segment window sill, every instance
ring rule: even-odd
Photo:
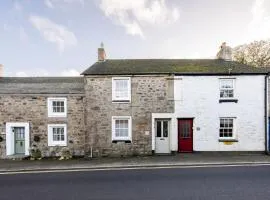
[[[57,146],[62,147],[66,147],[68,145],[66,144],[48,144],[49,147],[56,147]]]
[[[112,143],[119,143],[117,142],[124,143],[131,143],[131,140],[112,140]]]
[[[238,99],[219,99],[219,103],[228,103],[233,102],[234,103],[238,103]]]
[[[48,117],[56,117],[63,118],[67,117],[67,113],[48,113]]]
[[[132,101],[128,100],[112,100],[112,103],[130,103]]]
[[[238,142],[238,140],[237,139],[233,139],[232,137],[232,139],[226,138],[228,139],[224,138],[225,139],[221,138],[223,139],[219,139],[219,142]]]
[[[49,115],[48,118],[67,118],[67,116],[55,116]]]

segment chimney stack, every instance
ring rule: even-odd
[[[231,47],[226,45],[226,42],[223,42],[221,46],[220,45],[220,49],[216,56],[218,60],[219,59],[222,59],[228,61],[232,61],[232,49]]]
[[[3,66],[4,65],[0,64],[0,78],[4,76],[3,71]]]
[[[104,62],[106,59],[106,55],[104,47],[104,45],[102,42],[100,48],[98,48],[98,61],[100,62]]]

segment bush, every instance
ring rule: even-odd
[[[65,160],[63,159],[67,160],[72,158],[72,155],[70,149],[67,147],[63,147],[61,151],[61,156],[59,160]]]
[[[33,145],[30,149],[30,155],[32,160],[37,160],[38,158],[38,160],[42,158],[41,152],[40,149],[38,149],[36,145]]]

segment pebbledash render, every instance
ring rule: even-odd
[[[217,59],[124,59],[118,60],[106,59],[104,47],[98,48],[98,61],[83,72],[81,77],[40,77],[24,78],[0,77],[0,158],[12,158],[18,156],[28,156],[30,148],[34,146],[40,149],[43,157],[60,156],[62,148],[67,147],[74,156],[100,157],[105,156],[111,157],[162,154],[169,154],[177,152],[218,151],[248,151],[265,152],[269,148],[267,130],[268,119],[267,100],[267,94],[268,74],[266,70],[243,65],[230,60],[231,49],[223,43]]]

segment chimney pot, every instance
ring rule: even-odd
[[[100,46],[98,49],[98,61],[101,62],[105,61],[106,59],[106,53],[105,52],[104,45],[102,42]]]
[[[220,49],[216,56],[218,60],[219,59],[222,59],[228,61],[232,61],[232,49],[231,47],[226,45],[226,42],[223,42],[221,46],[220,45]]]

